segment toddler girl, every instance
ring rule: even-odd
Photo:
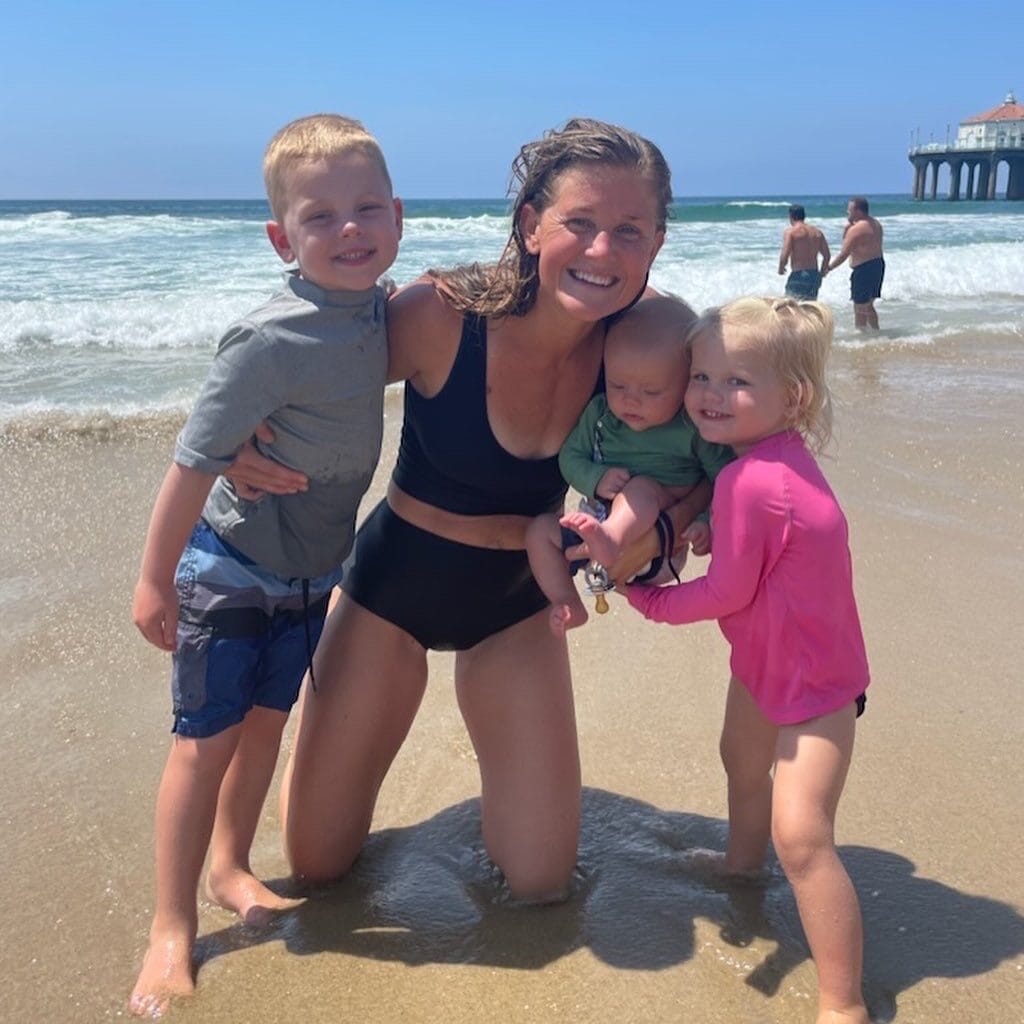
[[[728,778],[729,833],[724,869],[746,874],[762,867],[770,838],[793,890],[819,978],[819,1022],[868,1022],[861,992],[862,926],[856,894],[834,848],[834,818],[852,754],[856,717],[863,709],[868,667],[854,596],[845,517],[808,447],[818,452],[831,437],[831,410],[824,370],[832,338],[832,316],[824,304],[788,299],[744,298],[704,314],[691,328],[692,366],[684,407],[706,441],[732,446],[738,457],[717,476],[713,495],[711,562],[705,577],[665,588],[633,584],[626,589],[629,602],[651,620],[678,624],[716,617],[731,646],[731,673],[720,751]]]

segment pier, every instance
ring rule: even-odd
[[[916,200],[937,199],[939,195],[939,171],[943,164],[949,165],[949,179],[946,197],[950,200],[993,200],[997,198],[997,182],[1000,164],[1007,164],[1005,195],[1006,200],[1024,200],[1024,104],[1018,104],[1011,91],[1001,105],[961,122],[956,140],[945,144],[931,142],[924,145],[911,146],[907,157],[914,167],[913,196]]]

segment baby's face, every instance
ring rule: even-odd
[[[606,394],[609,406],[614,415],[634,430],[641,431],[667,423],[678,413],[682,405],[689,374],[688,358],[685,351],[675,346],[656,345],[647,350],[641,345],[619,345],[610,337],[605,355]]]

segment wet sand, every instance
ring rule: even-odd
[[[716,749],[727,676],[727,649],[714,624],[675,629],[647,624],[615,599],[613,609],[571,636],[586,796],[577,893],[563,906],[535,910],[508,906],[482,852],[476,817],[477,768],[452,696],[450,655],[434,655],[431,685],[417,723],[381,793],[373,834],[354,873],[263,932],[249,931],[218,908],[202,904],[198,996],[168,1019],[216,1024],[243,1021],[603,1022],[684,1020],[710,1024],[813,1021],[815,984],[790,890],[777,870],[763,887],[727,887],[705,876],[694,851],[724,845],[725,792]],[[1024,364],[1021,336],[983,342],[962,338],[900,351],[894,344],[836,353],[839,442],[825,468],[850,517],[856,582],[874,679],[836,834],[862,902],[866,929],[866,994],[877,1019],[914,1023],[1024,1020],[1024,867],[1021,748],[1024,737],[1019,610],[1024,604]],[[154,792],[169,743],[168,660],[136,636],[127,613],[145,524],[177,424],[168,421],[109,425],[35,424],[0,429],[0,617],[0,733],[3,739],[4,886],[0,892],[0,977],[4,978],[3,1020],[89,1022],[121,1016],[144,946],[151,908],[151,823]],[[253,852],[256,871],[286,886],[274,787]],[[379,494],[393,457],[401,405],[391,400]]]

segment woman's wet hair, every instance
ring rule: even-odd
[[[657,204],[657,227],[664,230],[672,200],[670,169],[662,153],[652,142],[622,127],[593,119],[575,118],[522,147],[512,166],[509,194],[513,197],[511,235],[497,264],[475,264],[430,273],[455,308],[491,317],[522,316],[532,308],[538,291],[538,256],[527,251],[521,224],[524,207],[529,205],[540,215],[554,200],[560,179],[567,170],[582,167],[617,167],[636,170],[650,185]]]

